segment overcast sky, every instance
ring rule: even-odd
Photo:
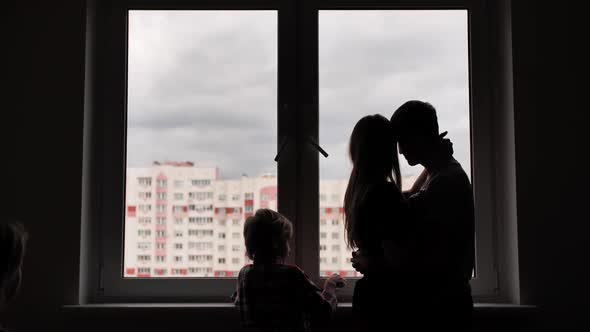
[[[198,164],[219,166],[222,178],[236,178],[244,173],[253,176],[277,170],[273,159],[276,153],[277,21],[275,12],[149,11],[131,11],[129,22],[128,166],[150,166],[154,160],[194,161]],[[320,13],[319,59],[320,77],[320,144],[331,156],[327,159],[321,157],[321,178],[346,179],[350,170],[346,150],[350,134],[356,122],[364,115],[379,113],[389,118],[395,109],[408,99],[428,100],[437,108],[441,131],[449,131],[448,137],[454,142],[455,156],[469,173],[469,144],[467,18],[465,11],[331,11]],[[403,165],[403,175],[416,174],[420,170]]]

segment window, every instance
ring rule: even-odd
[[[218,200],[220,201],[224,201],[226,200],[226,196],[225,194],[221,194],[218,196]]]
[[[151,194],[153,193],[149,192],[139,192],[138,194],[140,199],[147,200],[147,199],[151,199]]]
[[[234,252],[238,252],[242,250],[242,247],[239,245],[233,245],[232,247],[232,251]]]
[[[339,260],[338,261],[338,257],[332,257],[332,264],[337,264]]]
[[[233,219],[232,221],[232,225],[235,226],[239,226],[240,224],[240,220],[238,219]]]
[[[143,187],[147,186],[151,186],[152,179],[151,178],[151,177],[138,177],[137,180],[138,184]]]
[[[477,246],[478,262],[474,294],[490,293],[496,281],[491,267],[494,194],[487,184],[495,182],[493,170],[489,170],[494,134],[487,126],[493,114],[486,103],[494,83],[487,76],[496,65],[487,59],[485,26],[479,0],[453,2],[437,1],[433,8],[422,1],[319,1],[304,7],[293,1],[297,16],[276,0],[263,1],[262,8],[240,1],[240,11],[221,11],[237,7],[236,1],[220,0],[219,8],[209,5],[206,10],[185,10],[172,4],[149,0],[121,1],[95,26],[101,41],[89,38],[89,55],[97,52],[96,61],[86,67],[100,72],[88,95],[101,101],[99,91],[110,91],[101,102],[88,109],[87,119],[98,118],[90,139],[92,172],[85,166],[84,173],[91,186],[83,192],[91,203],[90,219],[101,232],[98,259],[104,268],[104,293],[96,294],[96,298],[132,298],[143,296],[173,300],[180,294],[223,298],[235,285],[212,277],[235,275],[225,268],[180,264],[161,251],[175,247],[165,232],[182,228],[190,242],[210,242],[201,254],[213,255],[211,266],[231,258],[216,255],[220,243],[231,246],[242,236],[228,241],[216,222],[209,224],[207,220],[247,218],[258,208],[268,207],[297,218],[294,231],[300,241],[291,247],[303,269],[313,278],[335,270],[355,275],[347,262],[349,251],[345,246],[342,201],[347,179],[346,141],[354,124],[365,112],[386,114],[408,98],[429,99],[440,110],[441,129],[448,130],[458,157],[467,168],[473,165],[477,216]],[[156,277],[156,268],[171,273],[161,280],[132,280],[138,275],[124,272],[138,269],[139,242],[155,243],[154,262],[141,262]],[[178,227],[175,212],[186,213],[188,227]],[[201,255],[188,242],[178,255]],[[465,53],[460,57],[449,56],[449,50],[460,44]],[[218,203],[220,193],[231,199],[230,210]],[[330,154],[327,159],[310,147],[317,143]],[[167,208],[167,195],[186,210]],[[126,206],[137,206],[137,217],[127,217]],[[413,176],[415,170],[404,164],[403,175]],[[335,257],[343,266],[327,268],[321,264],[333,263]],[[199,1],[186,0],[190,8],[199,9]],[[149,1],[151,10],[129,10],[125,8],[143,8]],[[450,109],[462,114],[449,120]],[[174,217],[174,229],[164,221]],[[429,49],[421,53],[416,49],[420,44]],[[341,2],[347,4],[345,11],[337,10]],[[415,97],[414,87],[425,93]],[[199,157],[198,164],[187,160]],[[278,16],[294,19],[279,21]]]
[[[237,232],[233,232],[232,234],[232,238],[235,239],[240,239],[241,237],[241,233]]]
[[[219,264],[225,264],[226,259],[224,258],[219,258],[218,261]]]
[[[240,259],[238,258],[232,258],[232,264],[238,264],[240,263]]]
[[[340,245],[332,245],[332,251],[340,251]]]
[[[181,225],[183,222],[183,218],[180,218],[176,217],[175,220],[175,224],[177,225]]]
[[[137,257],[137,261],[144,262],[146,262],[151,260],[151,256],[149,255],[138,255]]]
[[[183,236],[183,232],[180,230],[175,230],[174,233],[174,237],[181,237]]]
[[[225,226],[226,224],[226,220],[224,219],[220,219],[222,220],[219,220],[218,224],[221,226]]]
[[[226,249],[225,250],[225,245],[219,245],[218,247],[218,251],[220,252],[224,252]]]
[[[182,262],[182,256],[174,256],[174,261],[177,262]]]
[[[142,250],[146,250],[151,248],[151,243],[149,242],[138,242],[137,246],[138,248],[138,249]]]

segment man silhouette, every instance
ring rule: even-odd
[[[453,157],[452,145],[449,140],[443,138],[447,133],[440,134],[435,107],[428,103],[414,100],[405,103],[396,110],[390,119],[399,148],[399,153],[403,154],[409,164],[413,166],[419,164],[425,169],[409,191],[405,193],[415,224],[415,243],[413,264],[419,275],[416,285],[425,316],[423,320],[439,328],[448,327],[454,330],[466,330],[470,329],[473,306],[469,281],[474,270],[474,204],[471,184],[467,175],[461,166]]]

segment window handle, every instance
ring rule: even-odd
[[[314,141],[312,137],[310,137],[312,136],[308,137],[308,140],[312,146],[316,148],[326,159],[329,155],[318,143]]]
[[[279,162],[278,161],[282,152],[287,144],[288,140],[288,136],[285,136],[282,140],[277,153],[274,159],[275,162]]]

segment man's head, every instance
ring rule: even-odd
[[[1,220],[0,223],[0,304],[2,304],[14,296],[19,288],[21,279],[21,271],[27,238],[27,234],[22,224],[16,222]]]
[[[422,164],[428,157],[440,140],[438,122],[435,108],[430,103],[414,100],[405,103],[396,110],[391,118],[391,122],[396,139],[399,145],[399,151],[406,159],[410,165]]]
[[[244,226],[244,236],[247,256],[252,260],[259,262],[274,262],[285,259],[289,254],[289,242],[292,238],[293,228],[292,224],[286,217],[275,211],[268,209],[258,209],[255,214],[247,219]]]

